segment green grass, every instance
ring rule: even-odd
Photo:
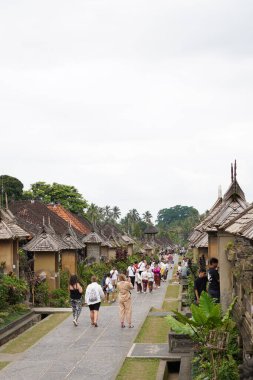
[[[22,334],[5,345],[3,349],[0,352],[5,353],[13,354],[23,352],[33,345],[45,335],[66,319],[71,313],[55,313],[50,316],[34,326],[34,327],[26,331]]]
[[[164,343],[168,342],[168,337],[169,327],[164,317],[147,317],[135,341],[135,343]]]
[[[179,309],[178,308],[178,304],[179,305],[178,301],[174,300],[176,301],[166,301],[166,300],[163,302],[162,311],[170,311],[168,312],[175,310]]]
[[[175,298],[177,299],[179,295],[180,286],[178,285],[169,285],[167,288],[167,289],[166,293],[165,298]]]
[[[2,369],[10,363],[11,362],[0,362],[0,371]]]
[[[10,313],[7,317],[3,317],[1,318],[5,321],[4,322],[0,324],[0,329],[4,327],[14,321],[17,320],[26,314],[27,314],[31,311],[29,310],[23,310],[25,311],[20,311],[16,312],[10,311]],[[8,310],[5,311],[8,312]]]
[[[154,380],[156,377],[160,360],[158,359],[143,359],[127,358],[124,362],[119,373],[116,378],[116,380],[127,380],[131,379],[138,380]]]

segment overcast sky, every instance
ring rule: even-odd
[[[31,183],[41,180],[74,185],[88,201],[100,205],[118,205],[124,213],[134,207],[141,213],[149,209],[155,218],[159,209],[181,204],[195,207],[201,212],[210,208],[217,197],[219,184],[225,192],[230,183],[230,164],[236,157],[238,162],[238,180],[249,202],[253,201],[253,37],[253,0],[236,1],[200,0],[120,0],[30,1],[0,0],[0,72],[1,172],[19,178],[27,189]]]

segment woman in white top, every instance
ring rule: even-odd
[[[97,323],[98,319],[98,314],[101,302],[101,299],[104,299],[104,293],[101,286],[97,283],[97,279],[95,275],[91,277],[91,282],[86,289],[85,298],[85,303],[87,303],[89,307],[90,311],[90,315],[91,323],[94,327],[98,327]]]
[[[148,273],[146,267],[144,267],[146,268],[142,271],[141,276],[143,288],[143,293],[146,293],[147,289],[148,281]]]

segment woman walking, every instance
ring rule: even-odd
[[[91,282],[86,289],[85,296],[85,303],[87,303],[89,307],[90,311],[90,315],[91,325],[95,327],[98,327],[97,323],[98,319],[98,315],[101,302],[102,301],[100,300],[105,298],[103,290],[101,286],[97,283],[97,279],[96,275],[91,277]]]
[[[133,287],[132,283],[128,280],[127,280],[125,275],[124,274],[120,274],[118,280],[117,289],[118,287],[119,294],[118,298],[119,302],[119,307],[121,326],[123,329],[125,326],[125,318],[126,320],[129,328],[133,328],[132,321],[131,322],[132,314],[132,308],[131,291]]]
[[[69,288],[71,304],[72,308],[73,318],[73,322],[76,327],[78,324],[78,319],[80,315],[82,308],[82,299],[81,301],[83,290],[80,284],[76,275],[72,275],[70,278],[69,283]]]
[[[153,268],[154,277],[154,281],[157,288],[160,288],[161,275],[160,271],[161,272],[160,268],[156,262],[154,269]]]

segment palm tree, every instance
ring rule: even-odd
[[[114,206],[112,210],[112,216],[114,220],[120,219],[119,218],[121,214],[121,212],[119,208],[120,207]]]
[[[152,214],[148,211],[146,211],[143,215],[143,220],[147,223],[151,223]]]
[[[106,219],[110,219],[112,215],[112,211],[110,206],[108,205],[107,204],[104,208],[104,214],[106,218]]]
[[[97,206],[93,203],[91,203],[91,204],[88,208],[87,212],[87,216],[90,220],[95,227],[97,222],[101,217],[99,207]]]

